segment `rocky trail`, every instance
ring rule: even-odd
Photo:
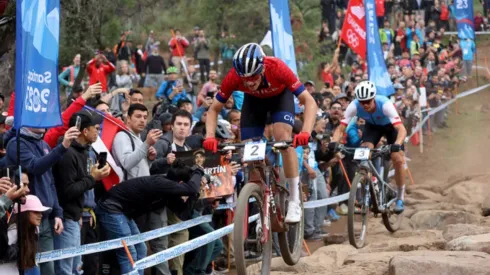
[[[315,250],[311,256],[302,258],[296,266],[287,266],[280,257],[273,259],[271,274],[275,275],[298,274],[348,275],[355,274],[403,275],[444,274],[456,275],[477,274],[490,274],[490,215],[490,187],[490,171],[488,159],[490,155],[490,89],[481,92],[458,101],[459,115],[455,111],[455,104],[450,107],[451,113],[448,120],[449,128],[439,129],[431,138],[424,136],[426,141],[423,155],[418,152],[418,147],[409,147],[409,156],[412,160],[409,164],[416,184],[407,186],[405,219],[400,230],[392,234],[386,230],[380,218],[371,217],[369,221],[367,244],[364,248],[358,250],[350,246],[346,238],[342,238],[348,232],[344,222],[340,221],[326,229],[340,240],[341,244],[329,245],[310,243],[310,249]],[[473,88],[468,85],[462,91]]]

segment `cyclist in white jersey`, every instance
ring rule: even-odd
[[[398,196],[394,212],[398,214],[404,212],[405,171],[404,166],[404,148],[403,143],[407,135],[407,131],[402,123],[394,105],[386,96],[376,95],[376,88],[374,83],[370,81],[362,81],[355,89],[355,94],[356,100],[350,103],[345,112],[340,124],[335,131],[333,136],[332,141],[329,145],[329,150],[335,150],[337,144],[341,139],[346,128],[351,119],[356,116],[363,118],[366,122],[361,147],[374,148],[379,142],[382,136],[386,137],[387,141],[391,146],[391,158],[395,171],[395,177],[398,188]]]

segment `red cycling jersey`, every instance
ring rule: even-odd
[[[234,91],[242,91],[255,97],[262,98],[269,98],[281,94],[286,89],[292,92],[298,97],[305,89],[303,85],[298,78],[284,62],[277,58],[273,57],[264,57],[264,70],[265,70],[263,82],[259,87],[257,91],[251,91],[245,87],[241,78],[236,72],[234,68],[231,69],[224,79],[221,85],[220,89],[215,98],[222,103],[225,103]]]

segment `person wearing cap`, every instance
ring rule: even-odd
[[[19,257],[21,258],[20,266],[24,271],[24,275],[41,275],[40,270],[36,263],[36,251],[38,243],[38,227],[41,223],[43,214],[51,208],[43,206],[39,198],[33,195],[27,195],[25,198],[25,203],[21,205],[20,214],[18,211],[18,203],[15,204],[13,214],[9,222],[7,231],[1,232],[2,237],[6,238],[8,247],[2,247],[2,250],[6,248],[7,254],[5,259],[0,259],[3,263],[0,267],[0,274],[18,274],[18,269],[19,267],[17,262]],[[28,177],[26,174],[22,174],[22,182],[26,181],[25,185],[28,185]],[[20,232],[20,239],[17,233],[17,223],[21,223]],[[22,247],[21,251],[23,255],[19,255],[18,245]],[[18,243],[19,238],[23,243]]]
[[[334,101],[336,101],[340,103],[342,107],[342,110],[345,111],[350,102],[349,98],[348,98],[347,94],[343,93],[341,93],[337,96],[336,96]]]
[[[80,134],[71,144],[62,158],[54,167],[54,177],[60,204],[64,212],[64,225],[65,229],[61,234],[54,237],[54,243],[55,249],[60,249],[79,246],[81,241],[80,228],[79,222],[82,215],[84,203],[84,195],[86,191],[93,189],[96,183],[109,175],[110,168],[107,162],[102,168],[96,163],[89,163],[89,151],[91,144],[97,140],[100,125],[102,121],[101,117],[86,110],[75,114],[70,118],[69,127],[75,127],[77,119],[80,119]],[[82,267],[81,256],[55,261],[56,274],[82,274]]]
[[[311,94],[312,94],[316,92],[315,87],[315,83],[311,80],[309,80],[304,83],[304,84],[307,91]]]
[[[167,71],[168,76],[168,80],[163,82],[159,88],[155,96],[156,96],[157,100],[166,100],[172,104],[176,106],[180,99],[187,98],[187,93],[183,86],[181,79],[178,79],[178,71],[176,67],[169,67]]]
[[[190,100],[187,98],[184,98],[180,99],[177,105],[177,106],[180,110],[184,110],[191,114],[193,114],[193,106],[191,100]],[[193,115],[192,117],[193,121],[193,123],[199,121],[199,119]]]

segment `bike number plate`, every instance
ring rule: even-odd
[[[369,158],[370,149],[368,148],[357,148],[355,151],[354,155],[354,159],[357,160],[368,160]]]
[[[243,160],[246,162],[253,161],[257,161],[264,160],[265,158],[266,147],[266,143],[261,142],[259,143],[249,143],[245,145],[244,149],[244,153]]]

